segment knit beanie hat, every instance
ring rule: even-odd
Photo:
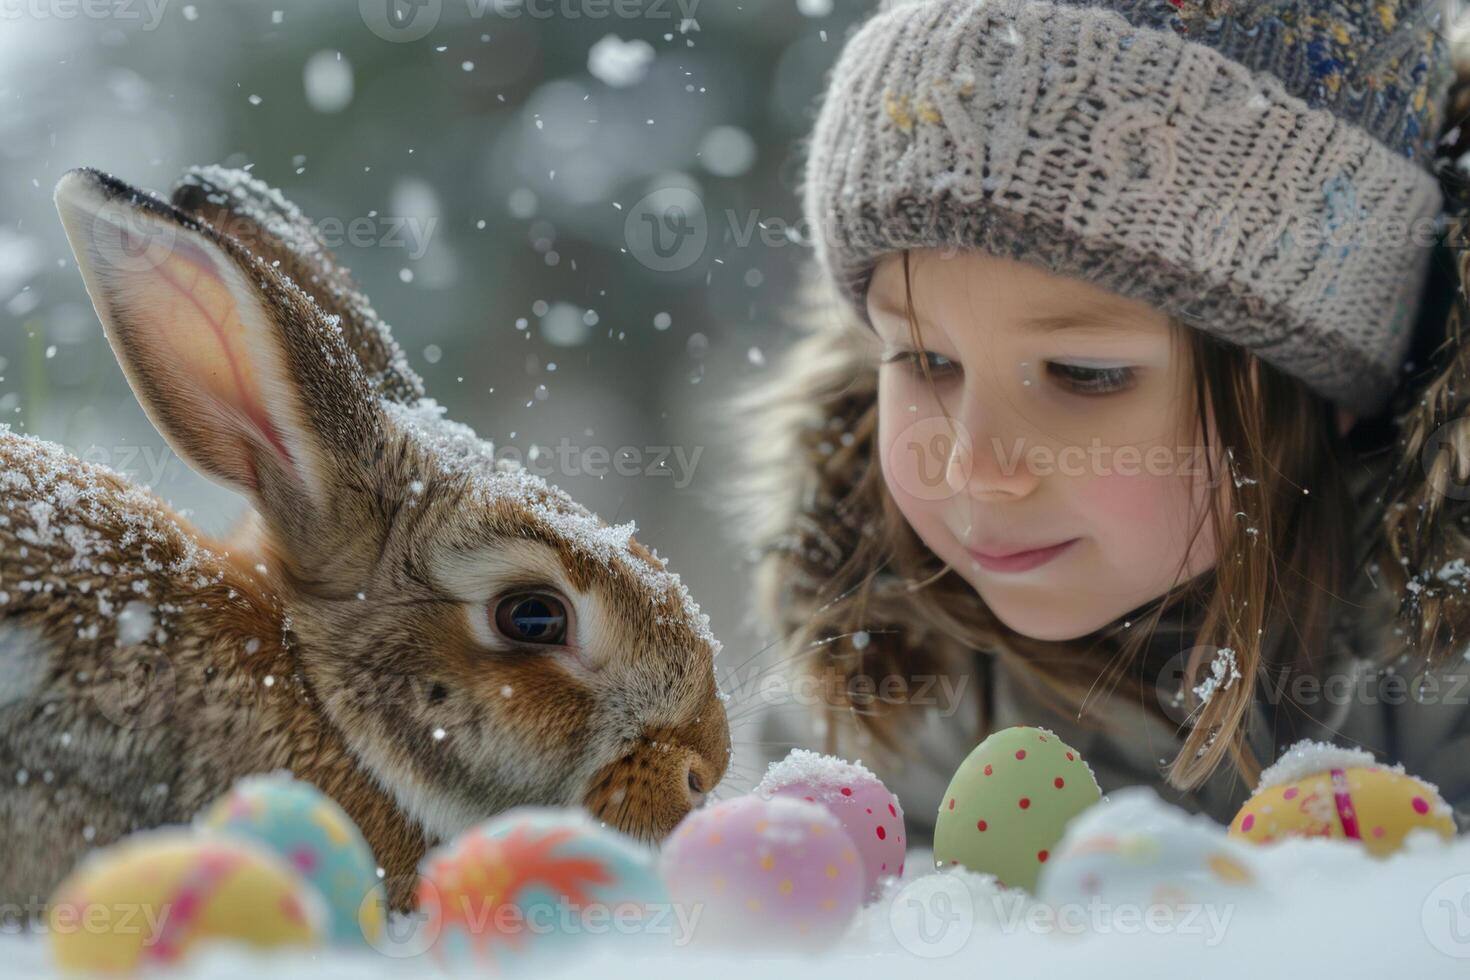
[[[889,0],[849,38],[833,70],[809,147],[802,195],[818,261],[864,321],[871,270],[885,252],[930,246],[977,248],[1088,281],[1172,314],[1188,325],[1242,346],[1358,415],[1376,415],[1396,387],[1444,215],[1433,155],[1453,71],[1444,3],[1436,0]]]

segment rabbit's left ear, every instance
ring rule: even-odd
[[[332,510],[337,486],[356,483],[343,469],[368,465],[382,441],[382,410],[356,358],[346,349],[338,324],[292,283],[230,239],[157,198],[93,170],[73,170],[59,181],[54,197],[93,304],[132,387],[153,422],[178,453],[197,470],[251,497],[264,515],[286,534],[306,532]]]

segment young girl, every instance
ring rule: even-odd
[[[1329,6],[1243,0],[921,0],[888,3],[850,38],[830,79],[810,145],[803,193],[818,262],[806,331],[772,381],[745,399],[762,614],[777,630],[777,669],[799,684],[767,685],[762,747],[774,759],[795,744],[863,759],[905,800],[913,839],[926,839],[950,775],[985,734],[1013,724],[1044,725],[1081,750],[1105,791],[1147,783],[1178,804],[1227,822],[1282,748],[1304,737],[1360,746],[1437,784],[1453,807],[1470,806],[1469,568],[1470,350],[1461,349],[1457,260],[1462,224],[1458,154],[1447,20],[1412,0]]]

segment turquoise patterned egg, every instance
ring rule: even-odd
[[[246,776],[196,820],[198,826],[212,832],[259,841],[280,855],[321,894],[331,912],[330,939],[341,944],[372,944],[380,938],[386,925],[381,893],[373,894],[379,884],[374,857],[360,830],[338,804],[315,787],[284,772]]]
[[[1156,906],[1179,909],[1198,908],[1209,904],[1221,909],[1262,894],[1256,884],[1260,877],[1251,848],[1227,837],[1226,829],[1206,816],[1191,813],[1164,801],[1154,789],[1135,785],[1110,794],[1109,801],[1092,808],[1072,821],[1052,860],[1047,863],[1040,876],[1037,897],[1061,913],[1075,917],[1094,908],[1106,916],[1125,915]]]

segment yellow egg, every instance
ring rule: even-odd
[[[1358,840],[1376,857],[1396,852],[1411,829],[1429,829],[1450,840],[1456,832],[1450,809],[1433,787],[1414,777],[1378,765],[1332,769],[1259,788],[1230,824],[1230,836],[1256,843],[1267,843],[1285,837],[1320,837]]]
[[[56,964],[64,969],[114,972],[179,962],[195,947],[210,940],[227,940],[264,948],[321,943],[329,919],[321,897],[276,854],[250,841],[170,829],[139,833],[89,857],[57,887],[48,910],[48,934]]]

